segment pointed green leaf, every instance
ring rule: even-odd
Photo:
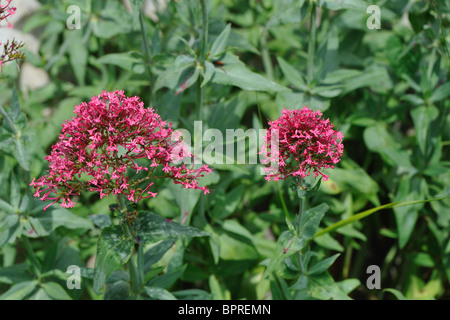
[[[263,277],[265,278],[271,274],[281,264],[284,259],[293,254],[300,251],[305,245],[305,239],[295,236],[292,232],[288,231],[284,231],[280,236],[277,242],[277,246],[274,254],[270,261],[269,265],[268,265]]]
[[[201,86],[202,87],[208,83],[212,78],[215,73],[215,65],[208,61],[205,61],[205,68],[203,72],[203,80]]]
[[[214,59],[217,58],[224,53],[226,48],[231,29],[231,24],[227,24],[227,25],[221,33],[216,39],[213,44],[210,51],[210,59]]]
[[[93,223],[88,219],[80,217],[70,212],[70,210],[61,207],[59,208],[53,208],[46,211],[42,211],[35,215],[29,218],[31,222],[37,233],[42,232],[41,236],[47,235],[57,228],[63,226],[69,229],[76,229],[80,228],[93,229]]]
[[[148,296],[153,299],[160,300],[177,300],[175,296],[165,289],[156,287],[144,287],[144,289]]]
[[[90,215],[89,217],[94,224],[99,228],[102,229],[111,225],[112,223],[110,216],[106,214],[92,214],[94,215]]]
[[[127,262],[130,258],[133,251],[134,241],[125,237],[122,228],[118,226],[111,226],[103,229],[100,236],[97,247],[97,253],[94,272],[94,290],[98,295],[101,291],[106,280],[112,273],[114,271]]]
[[[385,292],[389,292],[393,294],[398,300],[410,300],[408,299],[399,291],[395,289],[389,288],[385,289],[382,290]]]
[[[144,257],[144,266],[145,272],[148,272],[153,264],[160,260],[167,251],[173,246],[174,242],[173,240],[164,240],[156,244],[146,251]]]
[[[309,209],[304,212],[301,217],[299,234],[306,239],[312,239],[317,231],[320,223],[325,213],[328,211],[329,207],[326,203],[323,203],[318,206]]]
[[[419,215],[419,210],[423,209],[423,203],[419,203],[414,205],[394,208],[395,217],[397,226],[398,234],[399,247],[403,248],[411,237],[413,231]],[[418,176],[414,176],[411,178],[405,178],[400,181],[399,188],[395,197],[395,200],[403,200],[405,201],[423,198],[425,197],[427,190],[426,182],[424,178]]]
[[[0,221],[0,247],[8,243],[15,241],[15,240],[22,232],[22,226],[19,221],[19,216],[15,214],[10,214]]]
[[[172,239],[176,240],[182,238],[198,237],[209,236],[210,234],[197,228],[180,224],[166,219],[150,212],[140,212],[139,217],[138,224],[136,228],[136,234],[139,241],[143,243],[153,243],[161,240]]]
[[[104,64],[111,64],[119,67],[126,70],[134,72],[139,74],[144,72],[145,70],[144,66],[142,62],[142,58],[136,57],[133,56],[133,52],[125,52],[123,53],[113,53],[104,55],[97,59],[97,63]]]
[[[303,89],[305,88],[305,81],[303,75],[294,67],[287,62],[282,58],[277,56],[277,60],[280,67],[284,75],[289,82],[289,83],[298,88]]]
[[[438,118],[439,114],[439,110],[434,106],[423,106],[415,108],[411,111],[411,116],[413,120],[416,137],[417,142],[421,151],[424,156],[426,156],[430,153],[428,152],[432,147],[430,139],[430,127],[433,121]]]
[[[330,10],[337,10],[346,9],[361,10],[365,12],[369,5],[366,1],[360,0],[319,0],[319,5],[322,7],[328,8]]]
[[[308,271],[308,275],[319,274],[324,272],[328,270],[328,269],[335,261],[340,255],[341,254],[336,254],[328,258],[322,260],[317,263],[311,268]]]
[[[47,283],[42,283],[41,286],[44,290],[48,296],[54,300],[72,300],[72,299],[64,289],[57,283],[53,282],[49,282]]]
[[[308,277],[308,285],[307,289],[311,294],[314,298],[324,300],[330,300],[328,299],[337,300],[351,300],[351,298],[339,287],[331,276],[327,271],[323,273],[319,274]]]
[[[440,85],[437,89],[433,91],[430,101],[433,102],[441,101],[449,96],[450,96],[450,82],[446,82],[445,84]]]
[[[36,287],[38,283],[36,280],[32,280],[34,281],[27,281],[19,283],[14,285],[7,291],[2,295],[0,296],[0,300],[21,300],[25,298],[30,294],[31,294]]]
[[[270,91],[268,92],[288,90],[288,89],[264,77],[257,73],[253,72],[246,67],[244,63],[240,61],[238,57],[228,52],[227,52],[222,60],[223,66],[222,68],[217,68],[214,76],[212,80],[215,83],[236,86],[242,89],[252,91]]]

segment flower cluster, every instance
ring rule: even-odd
[[[266,181],[284,179],[290,176],[303,178],[310,175],[312,170],[315,176],[322,175],[325,181],[329,177],[320,171],[323,169],[335,167],[333,165],[339,162],[343,153],[343,146],[342,142],[343,136],[341,132],[333,130],[333,126],[328,119],[324,120],[320,111],[315,112],[306,107],[300,110],[293,110],[283,109],[281,117],[274,121],[269,122],[270,127],[264,139],[264,143],[259,152],[266,158],[261,161],[265,165]]]
[[[1,50],[0,59],[0,69],[4,63],[25,58],[25,54],[19,50],[24,46],[24,42],[18,42],[14,40],[10,42],[9,40],[5,43],[0,42],[0,46],[4,45],[3,46],[3,50]],[[12,0],[6,0],[6,4],[2,6],[2,1],[0,0],[0,22],[6,19],[7,23],[8,21],[8,28],[12,28],[12,25],[7,19],[9,17],[16,13],[16,7],[11,6]]]
[[[18,42],[15,40],[11,41],[10,43],[9,39],[6,43],[3,43],[3,52],[0,56],[0,67],[5,63],[16,60],[16,61],[20,59],[25,59],[25,54],[19,50],[24,46],[24,42]],[[0,42],[0,47],[2,44],[2,42]]]
[[[78,115],[63,124],[59,140],[52,148],[51,154],[45,158],[49,163],[49,171],[47,175],[33,180],[31,184],[37,189],[34,195],[42,200],[53,200],[52,204],[62,199],[61,207],[74,207],[70,196],[79,195],[81,190],[98,191],[101,198],[111,194],[117,196],[124,195],[131,201],[137,202],[144,198],[153,197],[157,194],[148,190],[155,183],[150,181],[160,178],[169,178],[186,188],[200,189],[206,194],[209,190],[198,185],[198,178],[211,172],[207,165],[196,169],[187,167],[180,160],[193,157],[185,148],[179,135],[151,108],[145,108],[138,97],[126,97],[122,91],[104,92],[87,103],[84,102],[75,107],[74,113]],[[136,172],[136,178],[130,179],[127,173],[128,169]]]
[[[12,7],[11,4],[12,0],[6,0],[6,5],[2,5],[2,1],[0,0],[0,21],[6,19],[16,13],[16,7]],[[8,28],[12,28],[11,22],[10,24],[8,20]]]

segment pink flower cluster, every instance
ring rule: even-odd
[[[281,117],[274,121],[269,122],[270,127],[265,138],[264,143],[259,152],[266,158],[261,161],[265,165],[266,181],[284,179],[290,176],[294,177],[298,176],[302,178],[309,176],[312,170],[315,176],[322,175],[324,180],[328,180],[328,176],[321,172],[322,169],[330,168],[334,168],[334,164],[339,162],[343,153],[343,146],[342,142],[343,136],[341,132],[333,130],[333,126],[328,119],[324,120],[320,111],[315,112],[306,107],[300,110],[293,110],[283,109]]]
[[[2,5],[1,3],[2,1],[0,0],[0,21],[1,21],[16,13],[16,7],[14,7],[10,6],[12,0],[6,0],[6,5]],[[8,28],[12,28],[12,24],[8,22]]]
[[[34,195],[42,200],[54,200],[44,210],[62,198],[61,207],[74,207],[70,196],[79,195],[81,190],[98,191],[101,198],[111,194],[117,196],[124,195],[131,201],[137,202],[142,199],[157,196],[148,189],[155,183],[150,181],[161,178],[171,178],[175,184],[180,184],[185,188],[200,189],[206,194],[209,190],[198,185],[198,178],[210,173],[211,169],[206,165],[197,169],[187,168],[185,164],[175,165],[183,159],[193,157],[185,148],[179,135],[151,108],[145,108],[138,97],[126,97],[122,91],[104,92],[87,103],[84,102],[74,108],[77,115],[62,125],[62,132],[57,143],[53,145],[51,154],[45,158],[49,163],[49,171],[47,175],[33,180],[31,185],[37,189]],[[144,177],[133,180],[128,177],[127,170],[133,170],[137,173],[145,173]]]

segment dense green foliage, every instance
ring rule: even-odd
[[[42,7],[23,23],[23,32],[36,34],[41,42],[39,53],[27,52],[26,62],[47,71],[51,81],[41,88],[30,90],[18,87],[20,74],[13,62],[2,67],[0,88],[0,299],[122,299],[132,297],[159,299],[450,299],[450,86],[449,75],[450,1],[393,0],[389,1],[337,0],[189,0],[169,1],[153,21],[139,10],[144,0],[132,0],[130,13],[117,0],[41,0]],[[140,211],[133,227],[142,243],[137,244],[132,237],[120,237],[125,219],[114,196],[101,199],[94,192],[83,192],[73,209],[62,208],[55,204],[43,213],[44,204],[32,195],[31,179],[46,173],[47,163],[44,159],[59,136],[62,123],[73,116],[73,107],[104,91],[123,90],[129,96],[137,95],[177,128],[186,128],[195,139],[194,121],[202,121],[203,129],[216,128],[226,136],[226,129],[267,129],[267,121],[279,118],[282,108],[299,109],[305,105],[315,110],[320,109],[344,135],[344,156],[335,169],[327,169],[330,180],[322,181],[315,194],[304,201],[305,211],[300,222],[298,195],[290,180],[265,182],[260,164],[210,164],[213,172],[202,180],[212,191],[208,195],[164,181],[154,183],[159,194],[128,209]],[[81,266],[81,289],[69,289],[66,284],[68,266]],[[81,29],[69,29],[67,6],[75,4],[80,7]],[[379,265],[381,290],[367,288],[368,266]],[[381,29],[369,29],[371,3],[380,6]]]

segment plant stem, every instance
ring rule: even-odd
[[[203,109],[204,91],[202,87],[201,86],[201,81],[197,81],[196,86],[197,91],[196,92],[196,119],[202,121],[203,119],[203,113],[202,111]]]
[[[24,246],[26,250],[28,257],[30,260],[32,265],[33,273],[40,277],[41,273],[40,269],[41,269],[40,265],[35,255],[28,237],[24,236],[22,238]]]
[[[198,61],[201,68],[205,68],[205,61],[207,57],[208,51],[208,9],[206,0],[200,0],[202,15],[202,30],[200,46],[200,52]],[[201,85],[201,81],[197,81],[197,91],[196,116],[197,120],[203,120],[203,110],[204,94],[204,90]]]
[[[202,13],[202,34],[201,39],[200,58],[200,62],[203,67],[207,55],[208,47],[208,13],[207,0],[200,0],[201,7]]]
[[[149,78],[149,84],[150,88],[149,93],[149,105],[152,106],[153,104],[153,87],[154,79],[153,74],[151,69],[151,65],[152,61],[147,38],[147,34],[145,30],[144,21],[142,13],[142,9],[139,13],[139,18],[144,49],[145,55],[145,65]],[[156,29],[155,32],[159,32]]]
[[[314,65],[315,48],[316,42],[316,16],[315,5],[312,1],[310,4],[311,5],[310,14],[310,34],[308,48],[307,68],[308,86],[312,81],[314,77],[314,70],[315,72]]]
[[[267,33],[265,29],[261,38],[261,47],[262,59],[267,78],[270,80],[273,80],[273,66],[268,48],[267,43],[267,38],[266,40]]]
[[[300,234],[302,226],[302,217],[305,206],[305,197],[300,197],[299,195],[299,200],[298,223],[298,231]],[[300,186],[298,187],[302,188],[303,186],[303,179],[300,179]]]
[[[141,244],[137,243],[137,255],[138,253],[137,261],[137,265],[135,264],[134,259],[134,255],[131,256],[127,263],[129,273],[130,277],[131,285],[132,292],[136,295],[138,295],[140,290],[141,285],[143,282],[143,276],[140,276],[143,274],[143,257],[140,255],[143,255],[143,249]],[[118,195],[118,201],[119,209],[123,215],[127,213],[126,201],[123,195]],[[131,238],[132,236],[128,227],[125,222],[122,225],[124,232],[126,236]],[[140,267],[142,270],[139,270]]]
[[[290,221],[288,222],[292,223],[292,218],[287,207],[282,194],[282,191],[279,185],[279,181],[278,183],[277,181],[276,186],[280,200],[283,210],[285,214],[285,217]]]

